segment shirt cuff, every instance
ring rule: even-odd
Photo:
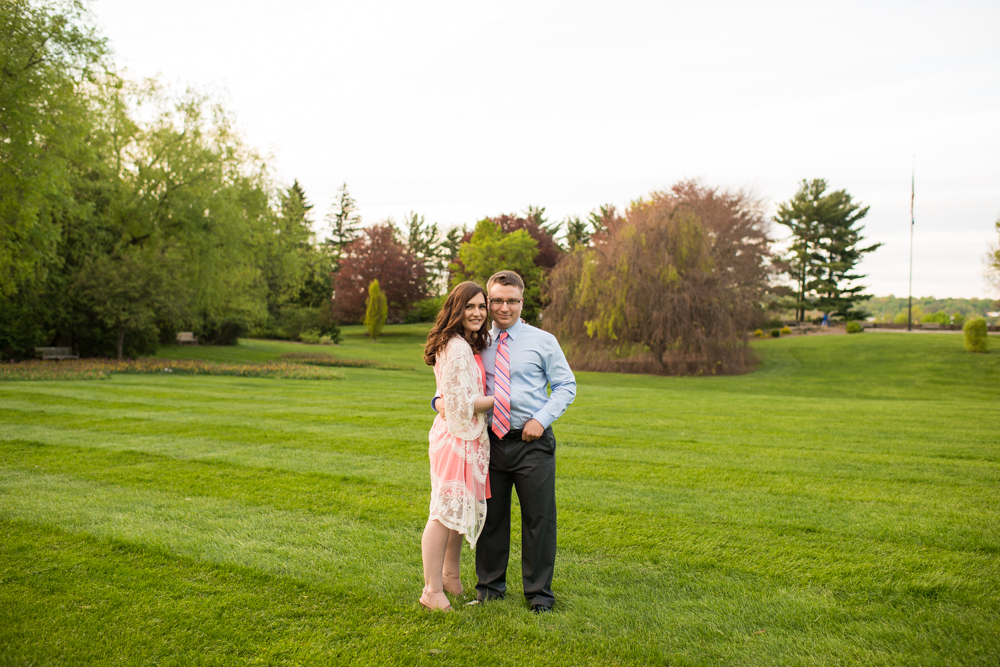
[[[547,429],[556,419],[543,409],[541,409],[532,416],[532,418],[538,421],[543,427],[543,429]]]
[[[431,400],[431,406],[433,410],[437,413],[438,411],[436,407],[435,403],[439,398],[438,396],[434,396]]]

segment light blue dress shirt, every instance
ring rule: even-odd
[[[557,339],[550,333],[519,320],[507,330],[510,362],[511,386],[511,429],[521,429],[533,417],[546,429],[562,415],[576,397],[576,381]],[[493,396],[496,351],[501,330],[494,324],[491,333],[491,344],[481,355],[486,377],[486,394]],[[551,396],[546,391],[546,385],[551,385]]]

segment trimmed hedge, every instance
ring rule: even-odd
[[[967,352],[984,353],[988,351],[988,331],[985,319],[981,318],[976,318],[968,321],[963,327],[965,348]]]

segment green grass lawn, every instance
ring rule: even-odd
[[[433,374],[421,361],[426,324],[393,327],[374,345],[352,326],[335,348],[251,340],[232,348],[166,347],[163,357],[261,362],[304,351],[411,366],[413,370],[337,368],[346,378],[335,382],[206,376],[116,375],[107,380],[3,382],[0,390],[0,664],[322,664],[513,665],[517,664],[824,665],[996,665],[1000,652],[1000,353],[967,355],[959,335],[874,334],[767,339],[754,344],[763,364],[757,372],[738,377],[686,378],[580,373],[578,399],[557,425],[559,528],[555,613],[534,617],[520,596],[519,551],[514,552],[507,601],[429,615],[416,604],[422,584],[419,544],[430,492],[426,456]],[[468,591],[474,586],[473,553],[465,550],[462,579]]]

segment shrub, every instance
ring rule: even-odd
[[[441,296],[424,299],[415,303],[404,319],[404,323],[434,322],[438,313],[443,305],[447,295],[441,295]]]
[[[302,342],[310,344],[319,344],[322,334],[318,330],[310,329],[300,333],[298,338]]]
[[[754,334],[753,334],[755,338],[763,338],[764,334],[762,330],[758,328],[754,332]]]
[[[364,322],[366,330],[373,341],[377,339],[386,322],[388,310],[387,301],[386,297],[380,288],[378,280],[374,280],[369,284],[366,305],[366,312]]]
[[[237,345],[239,337],[245,333],[246,329],[241,323],[233,321],[223,321],[216,330],[210,342],[216,345]]]
[[[791,330],[788,326],[784,326],[782,327],[781,327],[779,331],[780,331],[781,335],[789,335],[793,332]]]
[[[960,313],[955,312],[951,319],[951,324],[955,326],[964,327],[966,320],[965,316]]]
[[[968,321],[963,327],[965,348],[969,352],[984,353],[988,351],[988,331],[985,319],[981,318],[975,318]]]
[[[774,329],[770,332],[770,336],[774,338],[779,338],[781,335],[781,331],[778,329]]]
[[[849,334],[859,333],[863,332],[863,326],[859,323],[855,321],[849,321],[846,325],[846,332]]]

